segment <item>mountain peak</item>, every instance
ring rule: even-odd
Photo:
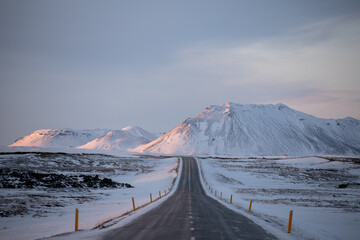
[[[155,153],[178,154],[245,155],[304,155],[327,154],[360,154],[360,121],[351,119],[345,120],[333,120],[317,118],[307,114],[294,110],[283,104],[239,104],[228,102],[224,104],[207,106],[204,111],[192,118],[188,119],[169,132],[149,144],[139,147],[134,151],[147,151]]]
[[[77,148],[84,149],[98,149],[115,150],[126,151],[130,148],[133,148],[143,144],[149,143],[150,142],[158,137],[157,135],[149,132],[140,127],[134,126],[128,126],[119,130],[114,130],[110,132],[103,136],[97,138]]]

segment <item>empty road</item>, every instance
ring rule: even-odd
[[[146,239],[157,239],[155,240],[169,239],[173,240],[180,239],[192,240],[205,239],[262,239],[277,239],[275,237],[247,218],[227,208],[215,200],[207,196],[201,185],[198,167],[195,159],[190,157],[182,157],[183,165],[179,185],[175,193],[160,205],[141,216],[125,226],[114,230],[105,235],[103,239],[135,239],[139,240]]]

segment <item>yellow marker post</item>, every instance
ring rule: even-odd
[[[150,202],[152,202],[152,194],[150,192]]]
[[[293,214],[293,210],[291,210],[289,214],[288,230],[288,233],[291,233],[292,219]]]
[[[166,190],[164,190],[164,195],[166,195]]]
[[[132,197],[133,210],[135,211],[136,210],[134,198]]]
[[[222,191],[220,195],[220,201],[222,198]]]
[[[161,191],[159,191],[159,198],[161,198]]]
[[[213,189],[211,187],[211,193],[213,193]]]
[[[215,192],[215,198],[217,194],[217,193],[216,189]]]
[[[78,231],[79,217],[79,211],[76,207],[75,214],[75,231]]]
[[[231,194],[230,200],[230,204],[232,204],[232,196]]]
[[[210,189],[210,184],[209,186],[209,191]]]
[[[249,206],[248,212],[250,213],[251,211],[252,204],[252,200],[251,199]]]

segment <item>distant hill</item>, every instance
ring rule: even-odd
[[[76,147],[84,144],[95,139],[96,138],[105,134],[111,130],[105,129],[86,130],[66,129],[41,129],[36,131],[35,131],[28,135],[21,138],[17,140],[9,146],[12,147],[18,146],[33,147]]]
[[[134,148],[140,145],[148,143],[160,136],[149,132],[140,127],[135,127],[129,126],[120,130],[114,130],[109,132],[105,135],[97,138],[90,142],[78,147],[82,149],[96,149],[117,150],[121,150],[126,151],[130,148]]]

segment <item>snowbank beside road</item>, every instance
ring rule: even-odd
[[[50,153],[48,158],[40,157],[36,154],[10,154],[2,155],[0,159],[0,166],[7,166],[12,163],[20,168],[24,165],[31,169],[47,171],[55,168],[57,173],[66,174],[97,174],[101,177],[110,177],[113,181],[130,183],[135,188],[109,189],[78,189],[74,188],[68,189],[1,189],[1,199],[10,206],[9,202],[19,198],[23,201],[28,210],[14,216],[0,218],[0,229],[1,239],[33,239],[46,237],[74,230],[74,219],[75,207],[80,210],[79,230],[91,229],[107,220],[115,218],[132,209],[131,197],[135,197],[135,203],[137,207],[149,202],[151,192],[154,200],[158,196],[158,192],[168,191],[177,175],[178,159],[174,158],[163,159],[149,158],[125,158],[100,155],[58,154]],[[51,201],[52,206],[48,206]]]
[[[312,157],[305,158],[273,160],[269,159],[199,159],[208,184],[218,193],[222,192],[222,196],[229,201],[230,195],[233,194],[233,205],[237,210],[244,213],[248,210],[250,200],[253,200],[251,218],[260,219],[259,223],[286,234],[289,211],[294,210],[292,233],[288,236],[297,239],[358,239],[360,232],[358,225],[360,218],[360,207],[359,203],[360,193],[360,166],[351,162],[331,161],[321,158]],[[229,204],[221,201],[228,206]]]

